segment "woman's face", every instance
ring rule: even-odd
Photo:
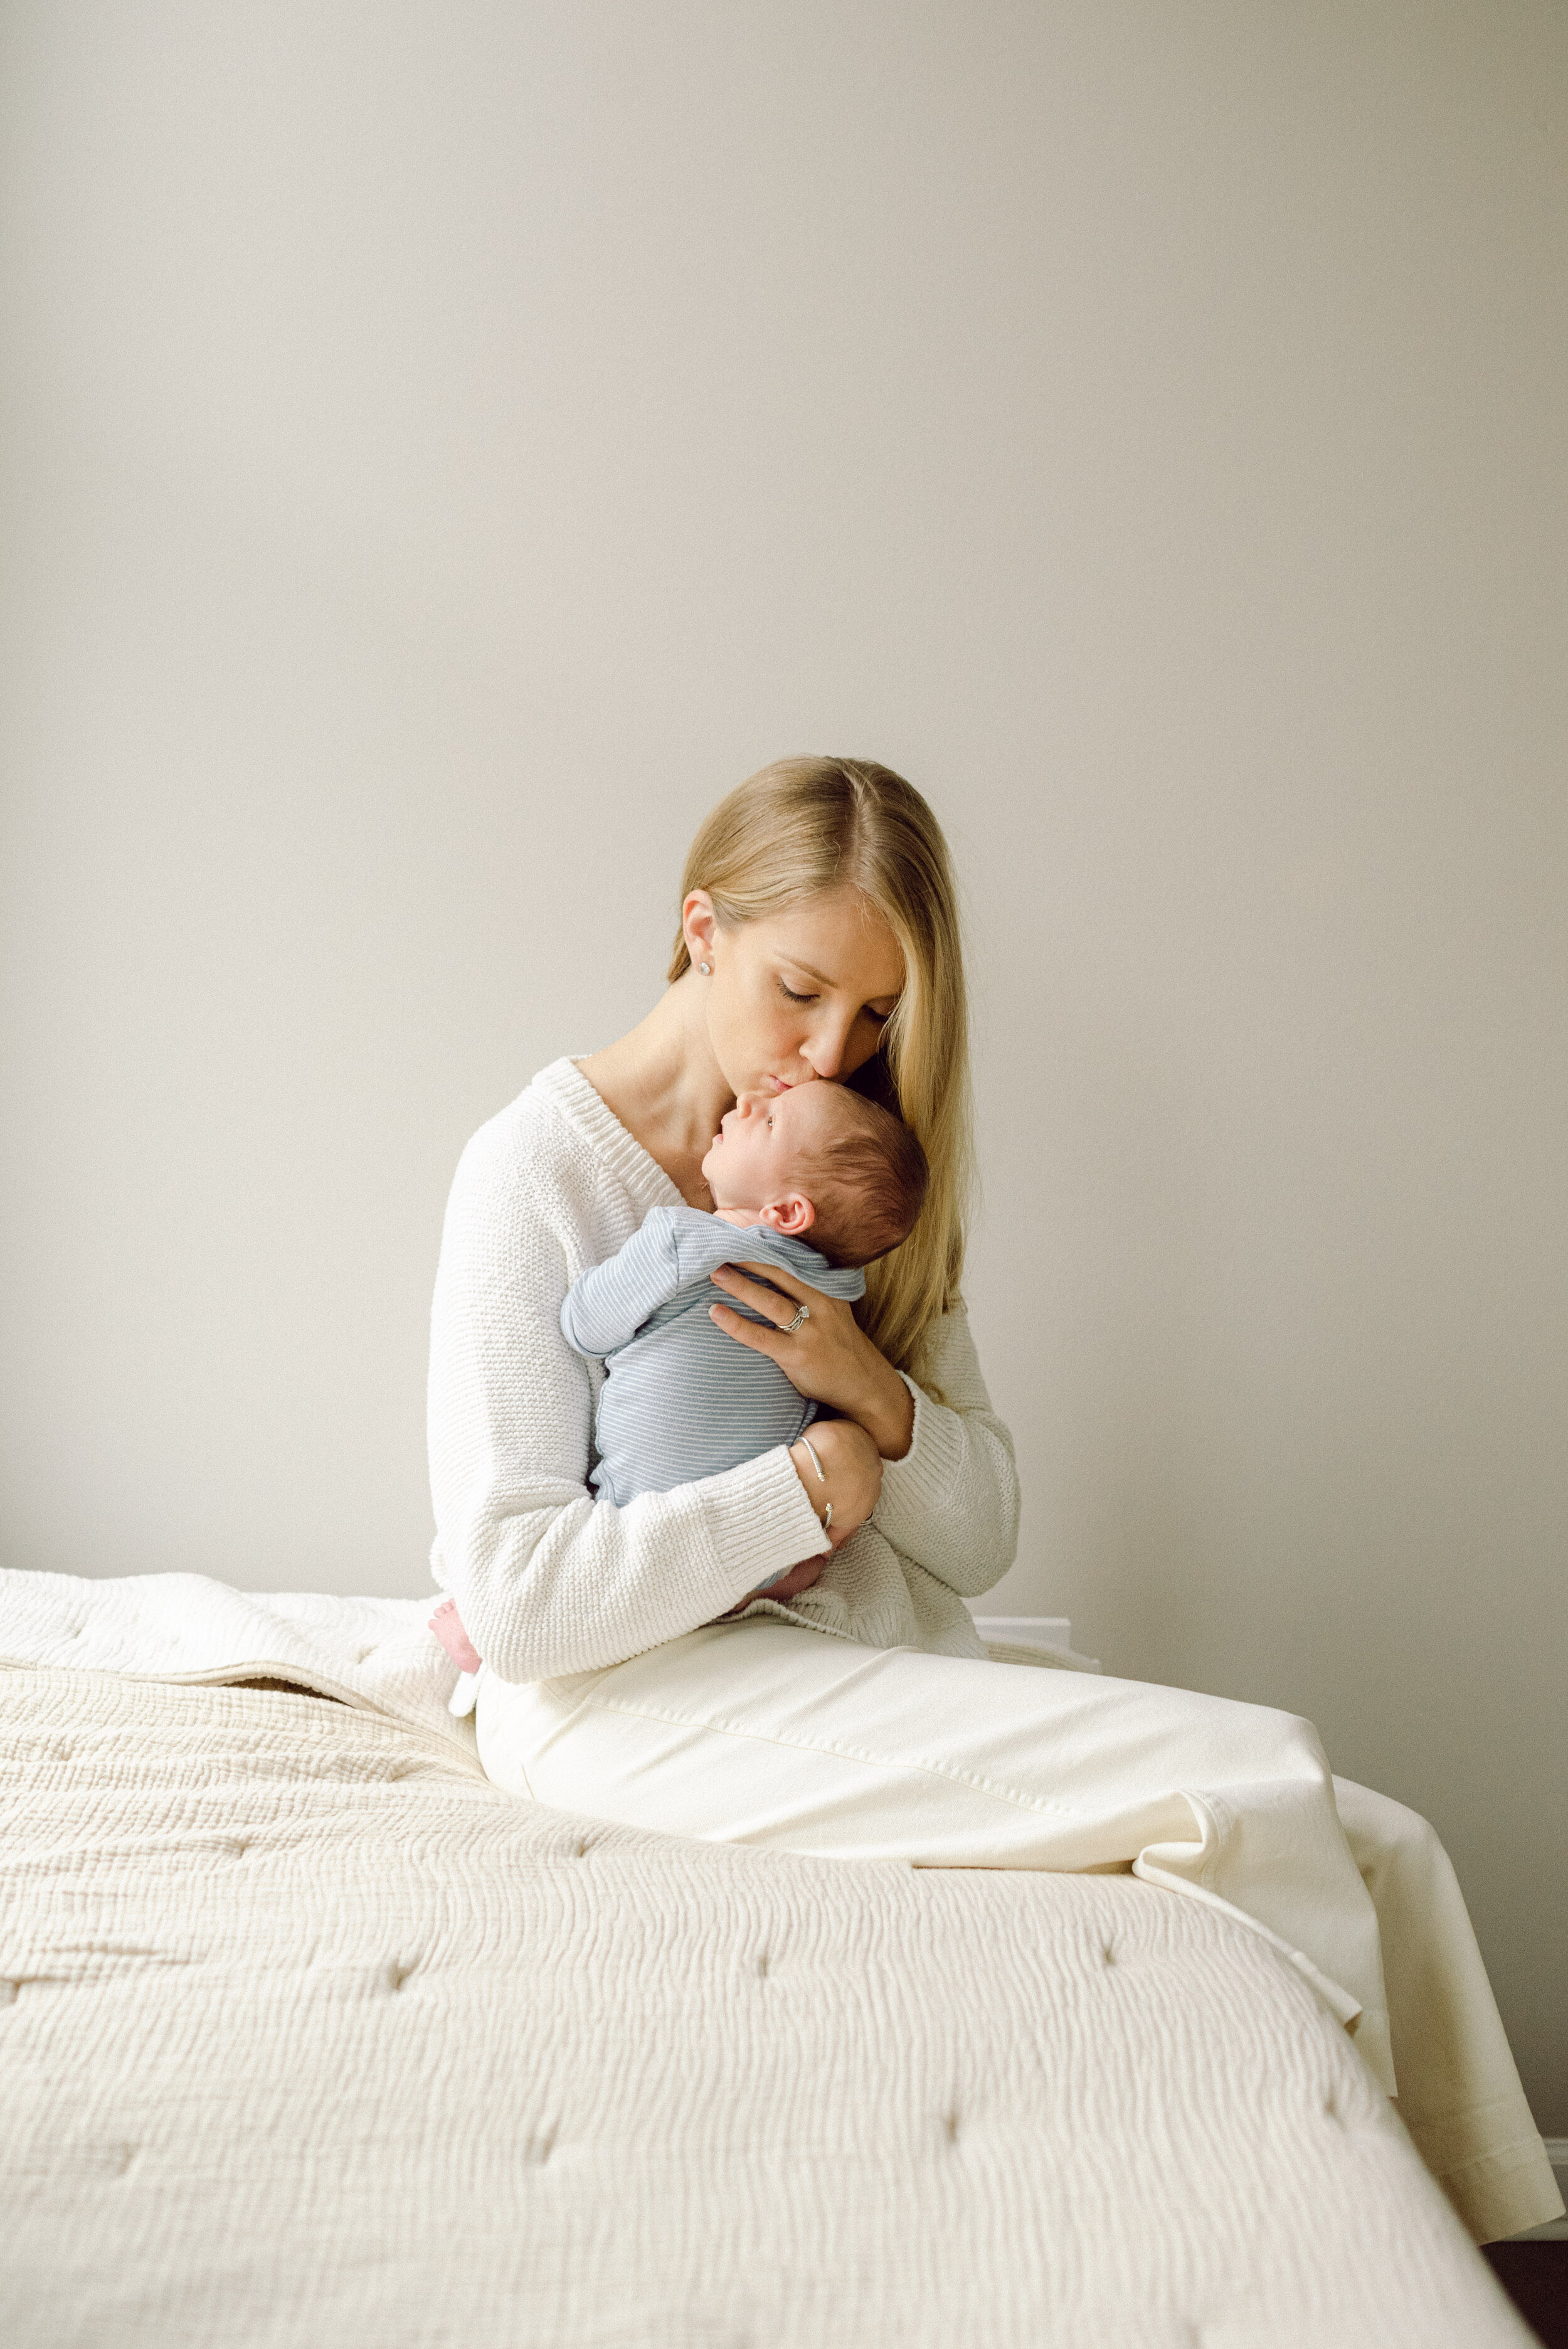
[[[776,1093],[812,1080],[843,1081],[874,1055],[904,981],[903,952],[882,916],[860,892],[848,886],[803,900],[776,916],[728,928],[719,926],[706,892],[692,893],[684,908],[686,941],[695,967],[707,961],[712,975],[699,981],[706,993],[709,1035],[721,1071],[734,1094]]]

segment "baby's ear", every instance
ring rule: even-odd
[[[799,1194],[790,1194],[783,1199],[766,1206],[760,1210],[760,1221],[787,1237],[801,1237],[810,1230],[816,1219],[816,1211],[812,1200]]]

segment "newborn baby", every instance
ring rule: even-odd
[[[777,1266],[825,1294],[851,1302],[865,1294],[862,1267],[903,1241],[917,1217],[927,1180],[923,1154],[913,1133],[895,1116],[841,1086],[815,1081],[773,1096],[747,1096],[727,1112],[701,1167],[717,1208],[656,1207],[618,1254],[582,1275],[568,1290],[560,1319],[568,1343],[585,1356],[604,1358],[608,1375],[598,1403],[595,1433],[600,1458],[590,1482],[614,1504],[716,1475],[803,1434],[817,1412],[770,1357],[737,1343],[710,1319],[709,1307],[722,1302],[752,1321],[766,1318],[726,1295],[709,1278],[722,1265],[739,1261]]]
[[[761,1324],[766,1318],[728,1296],[709,1277],[723,1264],[775,1265],[827,1295],[853,1302],[864,1294],[862,1267],[898,1245],[914,1226],[928,1181],[924,1155],[912,1132],[889,1112],[836,1084],[815,1081],[770,1097],[745,1096],[727,1115],[701,1166],[717,1207],[710,1213],[683,1206],[655,1208],[621,1250],[573,1282],[561,1309],[562,1331],[574,1350],[606,1362],[594,1429],[599,1459],[589,1481],[614,1505],[718,1474],[805,1433],[818,1410],[769,1357],[738,1342],[709,1318],[716,1302]],[[469,1711],[479,1660],[449,1599],[430,1624],[464,1674],[451,1710]]]

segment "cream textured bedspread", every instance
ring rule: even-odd
[[[1222,1917],[1135,1881],[839,1865],[625,1832],[511,1801],[485,1782],[457,1731],[295,1693],[20,1666],[1,1673],[0,2173],[5,2349],[1361,2349],[1519,2344],[1526,2338],[1344,2035],[1267,1943]]]
[[[428,1628],[438,1594],[419,1601],[311,1593],[245,1593],[211,1578],[183,1573],[101,1578],[0,1568],[0,1665],[106,1669],[135,1678],[197,1684],[275,1677],[401,1723],[420,1734],[475,1754],[472,1722],[456,1722],[447,1708],[458,1671]]]

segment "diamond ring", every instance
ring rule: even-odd
[[[803,1303],[799,1306],[791,1321],[783,1327],[783,1334],[794,1334],[810,1318],[810,1308]]]

